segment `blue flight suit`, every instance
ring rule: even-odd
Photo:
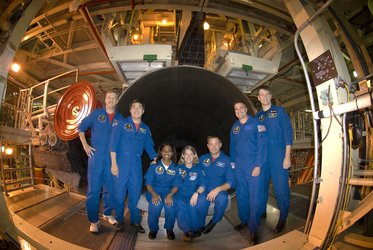
[[[205,174],[206,188],[204,193],[208,194],[212,190],[217,187],[223,185],[224,183],[228,183],[232,189],[235,185],[235,180],[234,173],[229,157],[221,151],[219,157],[213,161],[210,153],[205,154],[200,157],[200,165],[204,174]],[[228,191],[221,191],[215,198],[214,214],[212,220],[212,222],[216,224],[217,222],[221,221],[223,217],[228,204]],[[210,203],[211,202],[204,198],[203,203],[204,212],[203,214],[203,218],[206,218],[208,210]]]
[[[166,170],[161,160],[154,164],[150,165],[144,177],[145,181],[145,185],[150,185],[153,189],[161,198],[160,204],[156,205],[152,204],[152,195],[148,190],[146,193],[146,198],[149,203],[148,214],[148,222],[149,228],[151,232],[157,232],[159,229],[159,218],[163,207],[165,214],[165,219],[164,228],[167,230],[173,230],[175,222],[177,210],[178,202],[174,193],[173,198],[173,204],[168,207],[165,202],[166,195],[170,193],[171,189],[175,187],[179,187],[180,183],[180,177],[178,168],[173,162]]]
[[[113,187],[111,169],[111,161],[108,146],[112,125],[104,107],[93,111],[85,118],[82,121],[79,125],[78,130],[80,132],[86,132],[90,127],[91,131],[91,145],[95,150],[93,156],[89,157],[88,162],[88,184],[86,204],[88,218],[90,222],[95,223],[99,220],[99,209],[101,188],[103,188],[103,209],[104,215],[111,215],[113,207]],[[120,114],[115,114],[114,119],[118,118]]]
[[[256,233],[260,224],[260,218],[262,213],[261,206],[261,198],[264,188],[264,165],[266,154],[266,129],[264,125],[259,123],[258,120],[249,115],[248,116],[248,120],[243,125],[238,119],[231,128],[230,137],[230,153],[231,161],[235,164],[236,186],[236,193],[238,208],[238,213],[241,223],[248,224],[249,232]],[[260,176],[252,176],[252,172],[255,166],[260,167]]]
[[[268,154],[266,164],[266,177],[265,190],[263,198],[263,207],[265,208],[268,198],[268,193],[270,178],[272,181],[273,185],[278,207],[280,211],[280,216],[279,221],[285,221],[287,217],[289,208],[290,198],[290,191],[288,182],[289,174],[288,170],[283,168],[283,161],[285,157],[286,145],[292,145],[292,128],[290,120],[284,108],[272,104],[270,108],[266,111],[260,110],[255,117],[266,127],[268,136],[268,142],[267,146]]]
[[[196,232],[205,225],[204,209],[203,205],[206,198],[206,193],[204,192],[198,195],[197,203],[193,206],[190,205],[190,200],[192,196],[196,191],[200,187],[206,188],[204,180],[204,176],[202,172],[202,168],[198,165],[194,165],[190,168],[188,168],[183,164],[178,166],[181,179],[181,183],[178,191],[176,194],[178,202],[178,210],[177,215],[178,225],[181,230],[185,233],[190,232]]]
[[[154,149],[154,144],[149,127],[145,123],[141,122],[137,131],[131,116],[124,118],[121,115],[117,120],[113,121],[113,126],[110,141],[110,152],[116,152],[116,158],[119,171],[118,177],[113,177],[116,202],[115,206],[117,223],[124,223],[124,206],[127,190],[128,192],[128,207],[130,211],[131,224],[139,224],[141,220],[140,210],[136,207],[141,194],[142,186],[142,156],[144,148],[151,160],[158,156]]]

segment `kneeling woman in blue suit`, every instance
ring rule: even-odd
[[[178,190],[180,183],[180,177],[178,169],[175,164],[177,157],[175,148],[170,143],[163,143],[159,149],[155,164],[150,165],[145,176],[145,184],[148,191],[146,197],[149,203],[148,214],[148,223],[150,231],[149,234],[149,239],[155,239],[159,228],[158,223],[162,208],[164,208],[165,214],[165,222],[164,227],[167,232],[167,237],[170,241],[175,239],[175,235],[173,231],[177,209],[177,203],[173,196]]]
[[[183,148],[179,163],[179,170],[181,178],[181,184],[178,193],[176,194],[178,202],[179,208],[177,215],[178,225],[180,229],[184,232],[183,241],[189,241],[201,235],[200,229],[204,226],[205,219],[204,214],[204,200],[206,200],[206,194],[204,193],[205,187],[204,180],[204,176],[202,172],[202,168],[198,165],[198,156],[194,147],[188,145]]]

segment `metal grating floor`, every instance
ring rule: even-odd
[[[130,227],[129,217],[128,213],[125,217],[125,230],[121,232],[115,232],[115,225],[110,224],[104,220],[100,220],[100,228],[98,234],[93,234],[89,232],[89,224],[84,206],[78,212],[67,217],[56,219],[41,228],[44,231],[54,236],[74,244],[91,249],[123,249],[130,250],[134,248],[137,234],[136,230]]]
[[[92,249],[121,249],[130,250],[134,249],[137,236],[137,231],[130,226],[129,213],[125,213],[125,229],[121,232],[116,232],[114,226],[103,220],[100,220],[100,230],[98,234],[93,234],[89,232],[89,227],[90,223],[87,218],[85,204],[85,198],[84,196],[41,185],[34,188],[28,188],[16,193],[12,194],[12,196],[7,198],[8,208],[14,212],[21,218],[25,220],[32,225],[51,235],[81,247]]]

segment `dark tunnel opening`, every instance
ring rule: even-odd
[[[249,99],[235,85],[225,78],[213,72],[198,67],[188,66],[177,66],[160,69],[150,72],[144,75],[132,83],[121,96],[118,102],[117,108],[120,113],[125,116],[129,116],[129,103],[134,99],[140,99],[145,105],[145,113],[142,120],[150,127],[155,144],[157,148],[161,143],[166,141],[172,143],[177,149],[179,153],[184,146],[189,144],[195,147],[199,155],[203,154],[207,152],[206,141],[207,136],[212,135],[218,135],[222,140],[223,146],[222,150],[229,155],[229,137],[230,129],[236,119],[234,114],[233,105],[236,101],[244,101],[249,109],[249,113],[254,114],[254,107]]]

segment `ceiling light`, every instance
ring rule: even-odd
[[[6,148],[5,150],[5,154],[8,155],[12,155],[13,153],[13,149],[11,148]]]
[[[142,35],[138,28],[136,28],[131,34],[131,44],[141,44],[142,40]]]
[[[210,26],[208,22],[206,20],[203,25],[203,29],[205,30],[209,30]]]
[[[356,79],[357,77],[357,73],[354,69],[353,74],[353,75]]]
[[[20,65],[16,63],[13,63],[11,66],[12,71],[17,72],[15,73],[19,72],[20,68]]]

